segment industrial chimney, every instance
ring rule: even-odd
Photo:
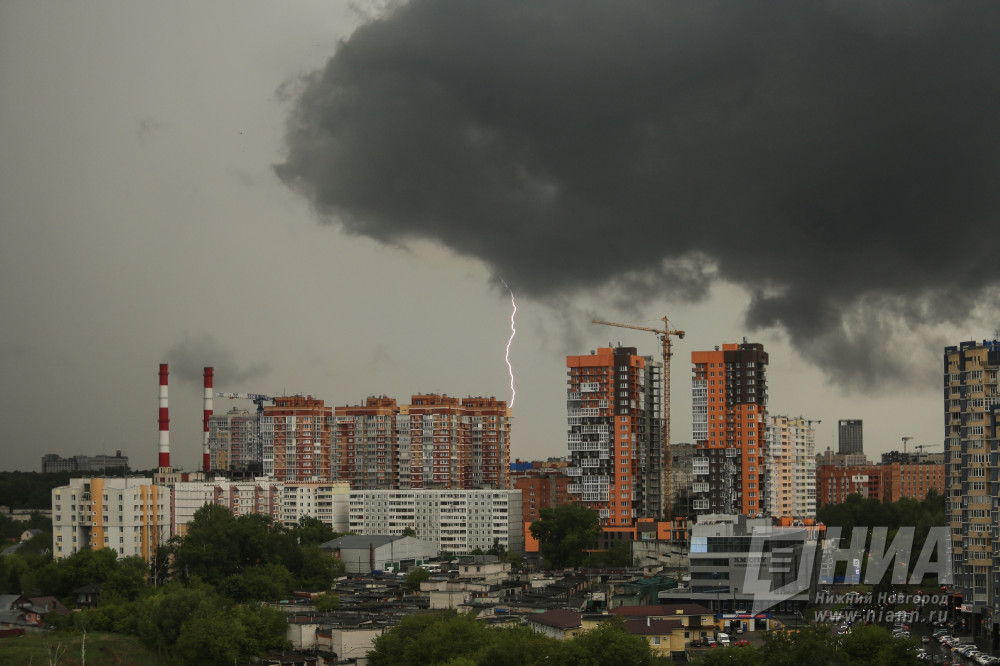
[[[214,369],[211,367],[204,367],[204,405],[203,426],[204,430],[203,435],[203,471],[207,474],[210,470],[210,458],[209,437],[210,433],[209,424],[210,418],[213,412],[213,398],[212,394],[213,386],[213,377]]]
[[[160,364],[159,373],[159,468],[170,468],[169,435],[168,394],[168,364]]]

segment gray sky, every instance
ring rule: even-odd
[[[869,454],[896,448],[904,434],[923,444],[941,444],[941,346],[990,336],[999,324],[995,230],[998,118],[996,5],[858,2],[775,4],[552,1],[521,3],[419,0],[393,13],[388,2],[0,3],[0,317],[0,469],[40,469],[40,456],[126,452],[137,468],[156,465],[158,363],[171,362],[171,440],[174,465],[195,469],[201,457],[201,367],[215,365],[217,390],[315,395],[337,406],[384,393],[405,402],[413,392],[511,397],[504,356],[511,306],[499,276],[518,294],[518,333],[511,350],[517,385],[513,457],[565,455],[565,357],[617,340],[657,354],[653,335],[589,324],[594,317],[654,326],[665,313],[688,334],[674,355],[674,441],[690,441],[690,352],[748,337],[770,352],[770,412],[820,419],[819,444],[835,446],[836,419],[863,418]]]

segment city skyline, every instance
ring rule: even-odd
[[[595,326],[594,318],[656,327],[664,314],[688,336],[673,344],[672,441],[691,442],[691,352],[748,339],[769,350],[769,412],[816,420],[816,452],[836,447],[837,420],[862,419],[867,454],[944,440],[941,406],[943,347],[994,336],[1000,275],[987,243],[942,243],[942,228],[963,228],[973,240],[987,237],[997,159],[989,139],[999,100],[972,82],[989,79],[998,49],[986,28],[995,9],[884,2],[872,13],[822,6],[743,9],[724,3],[701,3],[690,15],[641,3],[543,3],[532,18],[514,7],[416,0],[393,12],[396,3],[256,2],[141,6],[107,1],[77,5],[7,4],[0,11],[0,130],[7,146],[0,159],[5,195],[0,200],[0,418],[4,469],[39,470],[42,455],[125,454],[137,470],[157,464],[157,364],[170,363],[171,463],[189,471],[202,466],[202,367],[216,368],[215,390],[313,396],[331,405],[360,405],[368,396],[431,393],[511,399],[505,352],[511,331],[509,283],[517,302],[517,333],[509,349],[517,390],[510,459],[567,456],[565,359],[617,341],[656,358],[660,343],[648,333]],[[215,398],[215,413],[252,403]],[[638,62],[619,34],[646,48]],[[323,118],[337,118],[337,134],[325,135]],[[906,30],[891,28],[905,12]]]

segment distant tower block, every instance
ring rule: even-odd
[[[159,468],[170,468],[169,433],[168,392],[168,364],[160,364],[159,373]]]
[[[207,473],[210,469],[209,428],[209,422],[213,412],[213,379],[214,369],[211,367],[204,367],[204,401],[203,424],[203,471]]]

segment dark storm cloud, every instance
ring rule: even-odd
[[[521,294],[554,301],[592,287],[618,287],[638,303],[655,295],[696,299],[717,279],[742,285],[754,295],[746,316],[749,327],[785,329],[793,345],[839,383],[870,385],[878,378],[907,380],[912,353],[893,353],[891,342],[941,323],[964,321],[1000,281],[993,220],[998,201],[1000,91],[998,85],[1000,5],[988,3],[871,2],[786,3],[559,0],[536,2],[417,0],[357,30],[301,89],[288,124],[286,161],[275,168],[282,181],[307,197],[319,214],[352,232],[397,245],[424,238],[483,260]],[[940,348],[926,336],[918,341],[939,358]]]
[[[266,374],[269,370],[268,364],[259,362],[246,364],[238,363],[234,353],[220,344],[210,333],[195,337],[187,335],[164,355],[165,360],[168,364],[172,383],[175,379],[183,383],[203,385],[204,367],[214,367],[214,385],[216,389],[223,388],[229,391],[242,392],[247,390],[242,384]]]

